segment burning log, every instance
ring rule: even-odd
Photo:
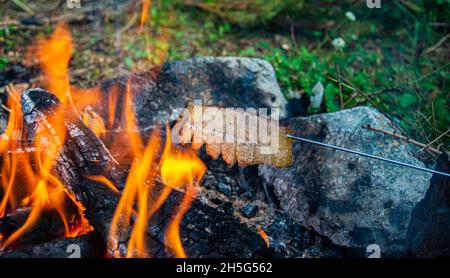
[[[125,173],[117,164],[101,141],[70,111],[59,111],[59,101],[55,96],[41,89],[27,90],[22,95],[22,104],[24,117],[29,139],[33,140],[36,134],[43,129],[49,131],[45,142],[52,144],[59,144],[57,132],[51,132],[56,117],[63,117],[65,126],[67,130],[64,142],[55,164],[55,171],[65,186],[85,208],[85,215],[94,229],[101,244],[105,246],[108,241],[110,227],[119,199],[119,194],[115,191],[101,183],[91,180],[86,176],[102,174],[111,180],[120,189],[124,183]],[[260,257],[266,255],[266,246],[264,240],[255,232],[223,213],[194,200],[181,224],[181,239],[185,246],[188,255],[194,257],[233,257],[237,256],[248,257]],[[146,242],[152,255],[160,257],[170,256],[164,244],[164,228],[182,204],[181,200],[186,197],[185,193],[173,189],[162,207],[155,213],[147,230]],[[129,230],[124,230],[118,237],[118,241],[113,244],[112,248],[123,249],[129,239]],[[152,192],[148,202],[154,201],[154,195],[159,192]],[[159,190],[166,186],[161,183],[157,182]],[[47,150],[52,151],[53,147]]]
[[[44,130],[50,134],[57,134],[52,125],[59,120],[58,118],[63,117],[64,125],[67,130],[67,138],[60,156],[57,162],[58,165],[65,165],[59,170],[67,170],[63,173],[59,173],[64,182],[70,187],[73,184],[78,182],[80,176],[99,175],[103,175],[109,179],[118,186],[122,184],[126,174],[109,152],[102,142],[80,121],[74,110],[70,108],[63,111],[59,111],[61,106],[59,100],[53,95],[41,89],[32,89],[22,93],[22,107],[24,120],[28,133],[28,140],[34,141],[37,133]],[[56,137],[49,137],[50,141],[49,147],[54,148],[62,144],[61,139]]]
[[[85,215],[101,240],[106,242],[108,235],[110,222],[119,198],[117,193],[103,184],[88,179],[88,176],[103,175],[119,187],[124,184],[125,172],[117,163],[103,144],[79,119],[73,110],[59,111],[60,103],[55,96],[41,89],[33,89],[23,92],[22,97],[22,107],[28,139],[33,142],[37,133],[47,129],[46,134],[52,134],[46,138],[49,144],[47,152],[54,150],[54,145],[62,144],[52,124],[57,117],[62,117],[66,131],[64,142],[54,166],[55,171],[67,190],[75,196],[76,200],[82,203],[85,208]]]
[[[15,249],[43,243],[69,234],[76,231],[72,230],[83,225],[83,220],[78,209],[70,199],[66,199],[64,205],[65,222],[61,216],[61,212],[54,208],[47,208],[42,211],[39,218],[35,224],[23,234],[13,242],[13,243],[8,249]],[[4,238],[0,240],[0,243],[7,239],[25,224],[31,212],[31,207],[24,207],[18,209],[2,218],[0,218],[0,233]]]

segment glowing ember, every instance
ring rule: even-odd
[[[268,249],[270,246],[270,240],[266,233],[261,227],[257,227],[258,233],[263,239],[265,242]]]

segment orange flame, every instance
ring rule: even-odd
[[[151,6],[151,1],[149,0],[142,0],[142,6],[140,20],[140,30],[142,30],[147,20],[150,6]]]
[[[91,106],[85,106],[83,110],[82,115],[82,119],[86,126],[90,128],[93,133],[98,137],[106,131],[106,128],[103,119],[95,112]]]
[[[62,22],[56,26],[56,27],[50,38],[38,41],[36,52],[40,65],[46,78],[47,86],[50,91],[55,94],[62,103],[66,103],[67,101],[70,90],[69,86],[70,82],[68,72],[72,49],[72,40],[70,32],[67,25]]]
[[[29,153],[21,153],[15,151],[22,148],[21,142],[23,127],[20,100],[20,94],[15,91],[13,87],[8,87],[9,96],[7,106],[10,111],[8,125],[0,140],[0,152],[4,161],[1,167],[1,184],[4,193],[0,205],[0,217],[22,206],[30,206],[31,210],[24,224],[7,238],[3,234],[0,248],[6,248],[34,226],[44,208],[53,208],[60,214],[66,229],[66,236],[76,236],[92,229],[83,215],[84,207],[79,203],[66,191],[61,183],[51,172],[60,150],[64,143],[66,131],[63,114],[60,110],[62,116],[51,120],[52,131],[42,128],[37,131],[34,148],[35,152]],[[38,59],[46,80],[47,86],[62,102],[60,109],[64,110],[66,106],[71,104],[68,67],[72,50],[72,40],[66,24],[60,23],[56,27],[52,35],[47,39],[40,40],[33,50]],[[82,223],[76,227],[69,227],[66,216],[64,204],[67,199],[72,200],[77,207],[82,218]],[[48,138],[52,138],[56,142],[48,142]],[[96,125],[100,125],[97,120]]]
[[[1,249],[6,248],[34,226],[44,208],[53,208],[57,210],[61,216],[66,228],[66,236],[75,236],[83,232],[77,227],[69,227],[65,214],[63,205],[65,198],[70,198],[63,186],[56,177],[51,174],[51,169],[64,140],[65,134],[65,129],[62,118],[54,119],[51,124],[55,128],[51,131],[56,133],[59,143],[48,146],[46,138],[48,130],[44,129],[38,131],[36,136],[35,149],[40,150],[52,148],[47,152],[36,151],[34,157],[29,154],[22,154],[8,151],[15,150],[21,147],[19,142],[20,136],[14,136],[14,131],[21,131],[23,126],[22,119],[21,106],[18,100],[18,94],[11,86],[8,91],[10,97],[8,100],[8,106],[10,110],[10,115],[7,128],[3,136],[4,140],[0,141],[0,150],[4,159],[1,169],[1,184],[4,189],[4,195],[0,205],[0,216],[4,216],[8,210],[12,211],[21,206],[25,205],[31,207],[30,212],[24,224],[1,243]],[[83,209],[81,205],[79,208],[81,214]],[[37,163],[37,167],[32,166]],[[21,173],[19,176],[17,172]],[[21,188],[17,187],[19,184]]]
[[[82,89],[71,87],[70,85],[69,64],[71,57],[73,46],[71,34],[66,23],[62,22],[56,26],[54,31],[48,39],[43,39],[39,40],[36,46],[32,47],[30,52],[36,56],[42,69],[47,85],[47,89],[55,95],[60,100],[62,104],[70,104],[76,107],[77,110],[81,110],[82,118],[86,125],[92,129],[98,135],[105,130],[103,120],[91,109],[85,110],[90,105],[98,103],[100,96],[100,91],[98,88],[88,89]],[[72,98],[72,94],[84,97],[77,97],[75,104]]]
[[[14,139],[20,139],[23,128],[19,94],[12,90],[7,104],[10,111],[8,124],[4,133],[0,138],[0,153],[3,157],[3,163],[0,167],[0,180],[3,192],[3,198],[0,203],[0,217],[24,205],[31,207],[31,211],[24,225],[7,238],[0,234],[0,248],[7,247],[29,230],[39,218],[44,208],[55,208],[60,214],[66,228],[66,236],[77,236],[92,229],[85,217],[79,226],[70,228],[65,215],[64,200],[70,199],[78,208],[82,217],[85,208],[66,191],[61,183],[52,173],[53,165],[64,142],[66,134],[63,111],[73,107],[80,117],[93,132],[99,136],[116,123],[116,105],[119,100],[116,87],[112,87],[108,99],[108,114],[104,120],[93,108],[100,103],[102,95],[100,88],[86,89],[79,89],[70,86],[69,65],[72,49],[72,40],[70,32],[66,24],[60,23],[56,27],[52,35],[47,39],[40,40],[35,50],[45,77],[47,88],[61,100],[61,116],[51,120],[52,132],[57,132],[50,137],[45,128],[38,130],[35,145],[36,152],[34,156],[27,153],[19,154],[9,151],[17,149],[21,145]],[[124,153],[132,157],[131,168],[118,205],[112,220],[108,245],[118,241],[119,235],[124,231],[131,230],[126,254],[121,254],[117,249],[113,255],[117,257],[150,257],[145,241],[148,222],[160,208],[173,189],[181,190],[186,193],[178,209],[170,220],[165,233],[165,242],[167,249],[177,257],[186,257],[180,235],[180,223],[199,190],[199,183],[206,169],[204,163],[198,158],[193,150],[182,150],[171,144],[169,126],[167,129],[165,147],[162,151],[160,130],[154,131],[146,145],[141,137],[132,103],[133,99],[130,77],[126,87],[125,102],[122,113],[124,122],[120,123],[125,135],[118,138],[109,146],[112,152]],[[143,27],[147,19],[151,0],[143,0],[140,26]],[[88,177],[104,184],[119,193],[114,184],[102,176],[93,176]],[[158,174],[164,183],[161,191],[153,191]],[[55,142],[48,142],[47,138],[55,138]],[[19,190],[18,185],[25,186],[24,190]],[[38,151],[45,148],[47,152]],[[16,173],[20,168],[21,174]]]
[[[270,240],[266,233],[262,228],[258,226],[258,228],[257,226],[258,234],[262,237],[266,244],[266,247],[269,248],[270,246]]]
[[[142,153],[143,146],[142,139],[137,132],[137,124],[134,111],[132,105],[131,79],[129,79],[126,88],[126,97],[124,110],[125,126],[125,131],[130,144],[130,151],[133,155],[134,159],[121,198],[117,207],[111,224],[109,246],[118,241],[117,236],[124,229],[128,229],[134,209],[135,202],[137,205],[137,216],[132,228],[127,250],[126,257],[149,257],[145,243],[145,237],[147,224],[149,219],[148,206],[149,191],[151,188],[157,171],[152,171],[156,156],[159,151],[160,141],[160,136],[158,131],[153,132],[143,152]],[[123,256],[116,249],[114,256],[119,257]]]
[[[149,257],[145,243],[145,236],[147,224],[149,219],[148,214],[148,200],[149,190],[155,174],[151,169],[160,145],[158,132],[152,134],[152,135],[142,156],[136,159],[132,165],[123,193],[115,212],[110,231],[110,241],[117,242],[117,235],[122,227],[126,229],[130,226],[131,217],[134,211],[134,204],[137,203],[137,217],[134,223],[130,238],[128,242],[126,257]],[[117,251],[114,256],[119,257],[122,255]]]
[[[183,217],[189,208],[198,190],[197,186],[204,174],[206,167],[202,161],[197,157],[194,151],[190,150],[183,152],[173,146],[172,147],[170,130],[167,127],[167,133],[165,149],[161,161],[161,177],[164,184],[171,188],[175,188],[180,189],[184,187],[185,195],[179,209],[168,226],[165,235],[165,243],[167,248],[178,258],[185,258],[186,254],[183,248],[180,236],[180,224]]]
[[[116,113],[116,106],[118,99],[118,93],[117,86],[115,83],[110,90],[108,96],[108,127],[111,128],[115,125],[114,124]]]
[[[8,87],[9,99],[8,97],[7,106],[10,110],[8,123],[5,131],[0,138],[0,152],[3,158],[3,162],[1,166],[1,184],[4,194],[0,204],[0,217],[3,217],[7,213],[8,202],[12,209],[15,209],[18,205],[15,194],[13,194],[13,187],[16,176],[17,164],[17,156],[8,152],[8,150],[17,148],[16,140],[20,138],[19,134],[17,134],[17,130],[21,131],[23,126],[22,119],[21,106],[19,101],[19,97],[16,91],[12,87]]]
[[[178,257],[186,257],[181,241],[179,225],[195,196],[197,188],[206,168],[203,163],[192,150],[182,151],[173,146],[170,139],[170,128],[167,127],[165,146],[159,164],[160,171],[150,169],[158,169],[157,159],[161,144],[159,131],[153,132],[147,145],[143,147],[142,139],[137,131],[137,124],[134,110],[132,106],[132,97],[131,82],[129,78],[126,90],[126,98],[124,110],[125,130],[130,147],[130,151],[134,158],[128,178],[112,222],[109,241],[110,246],[118,242],[119,234],[131,227],[131,233],[126,254],[122,254],[115,248],[113,255],[117,257],[125,256],[130,257],[150,257],[145,244],[147,223],[159,209],[167,198],[173,188],[185,190],[186,194],[178,210],[168,225],[165,238],[165,243],[169,251]],[[165,186],[155,195],[154,190],[155,178],[159,173]],[[132,215],[136,221],[131,223]]]

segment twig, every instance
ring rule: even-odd
[[[336,65],[336,67],[338,78],[338,83],[339,93],[340,99],[341,109],[344,109],[345,105],[344,104],[342,92],[341,79],[341,75],[339,65]]]
[[[20,0],[12,0],[12,2],[16,4],[19,7],[32,16],[36,15],[35,14],[35,11],[30,7],[26,4]]]
[[[450,132],[450,129],[448,130],[444,133],[443,133],[439,136],[429,143],[424,147],[423,147],[418,151],[421,151],[430,146],[438,140],[444,136],[448,133]]]
[[[403,135],[388,131],[372,127],[369,125],[363,125],[362,128],[382,133],[408,142],[420,147],[424,149],[426,149],[438,155],[442,153],[442,152],[437,149],[427,145],[427,144],[422,143]]]
[[[358,88],[353,84],[349,81],[343,77],[341,76],[340,78],[345,82],[349,84],[351,86],[361,95],[369,102],[373,105],[372,106],[379,110],[378,105],[364,92]]]
[[[136,21],[138,17],[137,13],[134,13],[133,15],[128,22],[122,29],[118,30],[119,35],[120,34],[128,30]]]
[[[408,85],[410,85],[418,82],[424,79],[429,77],[430,76],[443,69],[449,65],[450,65],[450,62],[446,64],[429,73],[430,74],[427,74],[413,81],[409,82],[408,81]]]
[[[379,110],[380,110],[374,101],[364,92],[358,88],[353,84],[342,76],[339,76],[339,79],[343,80],[346,83],[342,83],[342,85],[356,92],[362,96],[369,102],[373,105],[372,106]],[[328,78],[336,82],[337,82],[337,80],[333,78],[328,76]]]
[[[291,19],[290,24],[290,32],[291,40],[295,49],[299,48],[298,47],[298,46],[295,33],[295,26],[293,22],[292,21]]]
[[[434,51],[441,46],[444,42],[450,38],[450,33],[449,33],[446,35],[437,42],[437,43],[430,47],[425,50],[422,54],[423,55],[421,56],[426,55]]]
[[[387,92],[392,92],[397,91],[395,92],[400,92],[400,89],[396,88],[389,88],[385,89],[373,92],[367,93],[366,94],[368,97],[386,93]],[[355,93],[351,95],[350,98],[347,99],[347,101],[345,101],[344,106],[347,106],[352,100],[358,96],[358,95],[359,94]]]

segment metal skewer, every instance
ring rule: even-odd
[[[418,170],[440,175],[450,177],[449,173],[442,172],[431,169],[410,164],[403,162],[390,159],[370,154],[341,147],[321,142],[292,135],[289,134],[285,136],[289,137],[288,138],[304,142],[321,146],[353,154],[374,159],[406,167]],[[19,143],[23,143],[22,147],[15,150],[9,150],[8,153],[27,153],[39,151],[38,149],[31,145],[27,145],[28,141],[20,140],[15,140]]]
[[[288,138],[300,141],[317,145],[337,150],[366,157],[398,165],[418,170],[427,172],[444,176],[449,177],[450,177],[450,174],[434,170],[427,168],[414,165],[394,160],[386,158],[365,153],[329,144],[308,139],[300,137],[295,136],[288,134],[287,136]]]

